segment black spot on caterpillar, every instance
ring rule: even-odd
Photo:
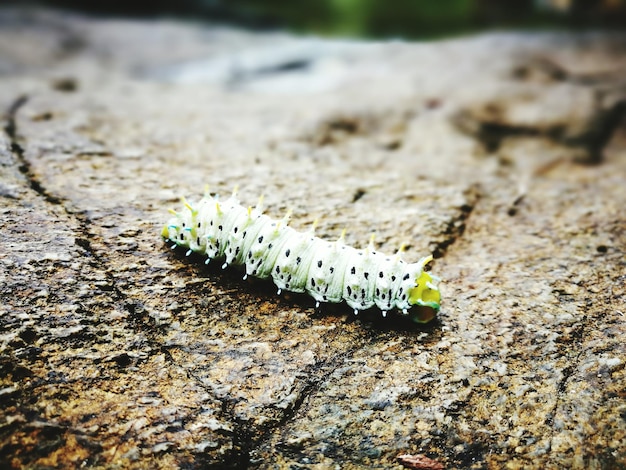
[[[323,302],[338,303],[344,301],[354,309],[354,314],[377,305],[384,317],[389,310],[396,309],[417,322],[424,323],[434,318],[440,307],[439,279],[423,269],[432,260],[432,256],[425,257],[415,263],[405,263],[399,255],[389,256],[375,251],[371,240],[367,249],[357,249],[345,245],[343,235],[334,243],[313,236],[313,228],[307,233],[300,233],[287,225],[288,215],[279,223],[261,212],[260,202],[255,208],[240,206],[235,194],[222,202],[207,194],[195,205],[183,200],[184,208],[179,212],[171,211],[174,216],[162,229],[162,238],[175,243],[172,248],[179,246],[188,249],[187,256],[194,252],[207,256],[206,264],[212,259],[223,260],[223,269],[230,264],[245,267],[244,280],[250,275],[263,279],[272,279],[280,294],[283,289],[298,293],[305,292],[315,299],[317,308]],[[377,272],[377,277],[368,275]]]

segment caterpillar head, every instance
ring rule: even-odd
[[[423,266],[432,260],[432,256],[424,258],[421,262],[422,266],[421,274],[417,277],[415,287],[409,290],[409,297],[408,302],[412,305],[411,312],[411,317],[413,321],[420,323],[427,323],[435,317],[440,308],[440,292],[438,286],[440,279],[423,270]]]

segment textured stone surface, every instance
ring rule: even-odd
[[[625,325],[626,265],[626,133],[624,128],[626,45],[625,36],[495,34],[427,44],[325,41],[164,22],[94,20],[50,12],[2,10],[0,16],[0,105],[4,111],[0,151],[0,354],[0,463],[9,467],[248,468],[401,468],[411,461],[449,468],[614,468],[626,465]],[[244,205],[264,194],[268,214],[278,217],[293,208],[293,226],[304,230],[319,217],[318,235],[333,239],[346,227],[348,243],[364,247],[374,231],[378,249],[391,253],[404,243],[408,262],[434,251],[433,271],[444,278],[442,311],[436,323],[421,328],[368,312],[356,319],[342,305],[315,311],[309,297],[276,294],[271,282],[243,280],[237,270],[222,270],[168,249],[159,238],[160,227],[181,195],[199,198],[206,184],[221,194],[238,184]]]

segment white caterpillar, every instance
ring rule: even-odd
[[[357,312],[377,305],[385,317],[389,310],[397,309],[417,322],[424,323],[434,318],[439,309],[440,297],[438,286],[439,279],[423,269],[433,259],[430,255],[415,263],[406,263],[398,255],[390,256],[374,251],[372,240],[367,249],[357,249],[344,245],[344,234],[335,242],[325,241],[313,235],[314,226],[308,233],[300,233],[287,225],[288,216],[277,222],[261,212],[261,200],[255,208],[243,208],[234,194],[223,202],[207,194],[198,204],[192,205],[183,199],[184,209],[180,212],[171,211],[174,216],[162,229],[162,238],[175,243],[172,247],[180,246],[188,249],[187,255],[196,252],[207,256],[206,264],[212,259],[224,260],[223,269],[232,264],[245,267],[244,280],[248,275],[263,279],[272,278],[278,289],[278,295],[283,290],[300,293],[304,291],[316,300],[316,308],[323,302],[337,303],[344,301]]]

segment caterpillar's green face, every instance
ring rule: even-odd
[[[422,271],[416,282],[416,286],[409,291],[409,303],[415,307],[411,309],[411,317],[413,321],[420,323],[427,323],[435,317],[440,308],[440,292],[437,284],[437,280],[426,271]]]

